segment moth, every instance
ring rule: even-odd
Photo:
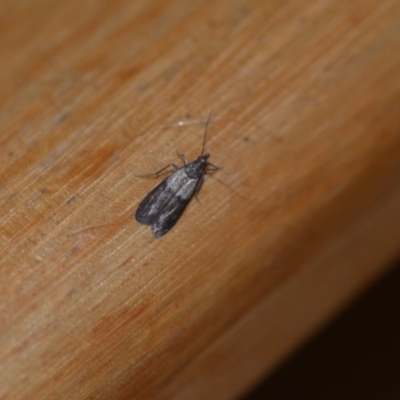
[[[208,153],[204,154],[208,126],[211,118],[211,111],[206,123],[201,154],[195,161],[188,162],[184,154],[177,154],[183,160],[185,165],[180,167],[172,163],[164,167],[155,173],[141,176],[157,176],[168,168],[172,167],[175,171],[167,177],[148,193],[138,206],[135,215],[135,219],[141,224],[151,225],[154,236],[159,238],[166,234],[177,222],[191,199],[196,196],[203,182],[204,176],[208,172],[221,169],[208,161],[210,154]]]

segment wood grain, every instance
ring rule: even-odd
[[[0,399],[229,399],[238,396],[262,374],[269,371],[382,273],[400,250],[400,4],[397,0],[229,1],[167,1],[57,2],[41,0],[30,2],[3,1],[0,35],[0,130],[0,246]],[[199,155],[205,119],[213,111],[207,144],[213,162],[244,183],[239,183],[220,171],[207,178],[199,194],[200,204],[193,200],[176,226],[163,239],[154,239],[148,226],[139,225],[132,217],[139,201],[160,179],[141,179],[135,175],[152,172],[171,162],[178,163],[177,150],[193,159]]]

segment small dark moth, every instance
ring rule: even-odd
[[[139,205],[134,216],[138,222],[144,224],[151,225],[154,236],[158,238],[166,234],[177,222],[192,197],[196,196],[202,184],[204,176],[208,171],[220,169],[208,161],[210,154],[204,154],[207,130],[211,117],[211,112],[210,112],[205,129],[201,154],[196,160],[189,163],[184,155],[178,153],[178,156],[184,160],[185,166],[179,167],[172,163],[152,174],[141,176],[157,176],[169,167],[173,167],[176,170],[148,193]]]

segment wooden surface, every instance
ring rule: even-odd
[[[395,0],[233,1],[164,1],[56,2],[41,0],[33,2],[3,1],[0,36],[0,134],[1,244],[0,275],[0,399],[232,399],[247,389],[262,373],[266,373],[382,273],[400,248],[400,2]],[[200,154],[204,122],[212,108],[213,114],[207,144],[213,162],[241,180],[241,184],[220,172],[206,179],[197,201],[192,202],[175,228],[162,239],[154,240],[149,227],[140,225],[132,218],[139,201],[160,179],[139,179],[135,174],[153,172],[171,162],[178,163],[177,149],[192,160]]]

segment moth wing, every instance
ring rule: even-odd
[[[157,237],[161,237],[171,229],[180,217],[186,206],[193,196],[202,180],[198,181],[193,178],[188,178],[184,166],[163,181],[149,192],[139,205],[135,215],[136,220],[141,223],[152,225],[153,234]]]
[[[135,214],[135,219],[139,222],[143,224],[152,224],[157,218],[160,212],[168,202],[170,198],[173,193],[169,192],[167,187],[165,179],[149,192],[141,202],[138,207]]]
[[[168,203],[166,203],[162,210],[152,222],[152,230],[155,236],[159,238],[168,232],[176,223],[180,217],[187,205],[190,199],[185,200],[177,196],[173,195],[169,199]]]

